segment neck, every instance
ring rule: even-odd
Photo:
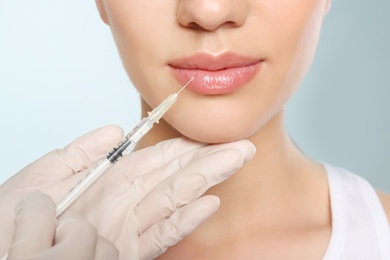
[[[223,204],[219,212],[226,215],[252,214],[257,215],[260,208],[262,213],[262,217],[266,217],[267,213],[274,214],[271,209],[275,209],[275,202],[286,201],[286,196],[294,189],[299,186],[302,179],[297,177],[307,170],[304,169],[313,165],[297,148],[285,131],[283,123],[283,111],[280,111],[265,125],[253,135],[248,138],[256,147],[257,151],[255,157],[231,177],[223,183],[209,190],[209,194],[214,194],[221,198],[221,202],[228,201],[229,203]],[[256,217],[257,221],[260,218]]]
[[[284,128],[284,114],[281,110],[259,130],[248,138],[256,147],[257,151],[255,157],[226,181],[208,190],[207,194],[217,195],[221,201],[221,207],[214,217],[204,224],[205,228],[210,227],[213,231],[221,223],[237,225],[237,219],[245,219],[243,225],[250,226],[248,222],[252,219],[258,223],[262,220],[266,222],[283,223],[286,218],[286,205],[296,206],[318,191],[312,189],[320,183],[325,183],[324,178],[325,174],[312,174],[325,172],[320,165],[311,161],[302,154],[289,137]],[[164,140],[180,136],[168,123],[162,120],[159,126],[154,128],[137,148],[142,148]],[[142,110],[145,115],[150,109],[143,101]],[[311,200],[310,205],[319,202]],[[323,189],[327,189],[326,185],[320,185]],[[221,226],[221,230],[227,230],[226,227]],[[237,227],[238,231],[243,227]]]

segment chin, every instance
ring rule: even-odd
[[[234,120],[234,118],[224,119],[220,117],[219,120],[202,120],[184,121],[176,121],[177,124],[173,123],[171,126],[182,135],[193,140],[203,143],[208,143],[212,144],[232,142],[239,140],[252,138],[260,132],[267,132],[267,125],[275,125],[284,117],[282,112],[277,114],[270,113],[266,116],[261,117],[255,117],[238,120]]]
[[[249,109],[242,106],[231,105],[227,108],[224,106],[218,106],[214,104],[213,105],[219,108],[212,110],[213,106],[203,106],[199,105],[194,107],[194,109],[178,109],[178,112],[170,114],[166,119],[171,128],[178,132],[182,135],[196,141],[204,143],[226,143],[249,138],[255,133],[261,129],[268,120],[268,117],[263,115],[262,113],[248,113]],[[204,108],[200,110],[196,110],[198,106]],[[237,107],[238,109],[233,110],[229,107]]]
[[[230,126],[230,129],[225,127],[224,128],[218,127],[209,127],[201,129],[191,128],[193,129],[185,129],[179,132],[188,138],[189,138],[198,142],[205,143],[213,144],[233,142],[238,140],[245,139],[251,136],[252,132]]]

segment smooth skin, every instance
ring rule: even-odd
[[[216,56],[226,52],[232,52],[262,60],[261,69],[249,83],[232,93],[224,95],[200,95],[190,91],[184,91],[176,105],[167,114],[164,121],[144,138],[139,148],[146,147],[166,139],[183,135],[200,142],[211,143],[228,142],[246,138],[255,144],[257,151],[255,158],[225,182],[210,189],[207,194],[217,195],[221,200],[220,210],[190,235],[162,255],[159,259],[182,259],[183,255],[188,259],[321,259],[327,248],[331,234],[332,225],[327,176],[323,167],[302,154],[289,137],[284,124],[284,105],[296,90],[310,65],[318,40],[322,22],[330,7],[330,0],[285,0],[275,1],[253,0],[152,0],[148,1],[128,0],[95,0],[102,19],[111,29],[126,71],[140,94],[143,115],[167,96],[180,88],[179,83],[171,76],[169,65],[173,60],[199,53],[205,53]],[[390,197],[385,194],[379,194],[385,209],[390,216]]]

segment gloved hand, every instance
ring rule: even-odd
[[[190,141],[184,138],[176,138],[133,153],[123,158],[71,208],[90,221],[102,236],[113,242],[120,252],[120,259],[150,259],[164,252],[166,248],[176,243],[218,209],[219,201],[213,196],[205,196],[198,199],[208,188],[226,179],[254,155],[254,147],[250,142],[245,141],[216,145],[206,145]],[[123,132],[118,127],[105,127],[92,132],[80,138],[65,148],[50,153],[25,168],[0,187],[0,211],[2,215],[0,219],[0,241],[4,241],[0,246],[0,255],[6,254],[11,241],[10,234],[14,233],[14,218],[13,209],[24,191],[34,189],[42,190],[58,202],[87,170],[95,162],[106,154],[122,139]]]
[[[86,220],[77,215],[67,212],[57,221],[55,213],[55,205],[50,197],[37,191],[28,193],[17,205],[15,209],[16,216],[15,223],[15,231],[7,260],[18,260],[22,259],[39,260],[50,260],[54,259],[59,260],[64,259],[80,260],[91,259],[102,259],[113,260],[118,259],[119,255],[117,249],[107,240],[97,235],[96,229]]]

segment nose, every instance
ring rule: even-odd
[[[214,31],[221,27],[238,27],[244,24],[247,18],[248,12],[248,7],[247,0],[179,0],[179,3],[177,11],[177,18],[179,23],[183,26],[195,29],[207,31]]]

